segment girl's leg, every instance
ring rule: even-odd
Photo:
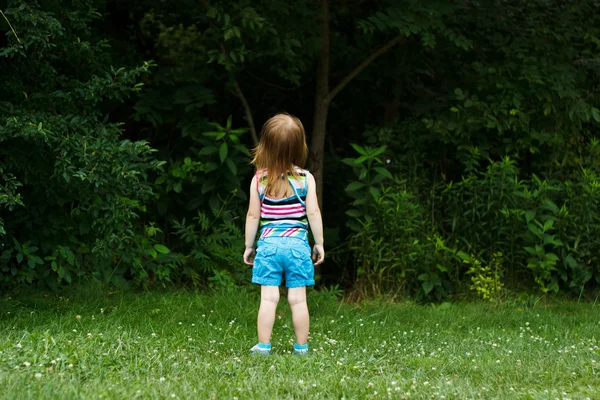
[[[272,331],[275,319],[276,310],[280,295],[279,294],[279,286],[261,286],[261,301],[257,319],[258,337],[259,342],[267,344],[270,343]]]
[[[309,316],[306,298],[306,287],[300,287],[298,288],[292,288],[288,289],[288,300],[292,313],[293,324],[295,329],[296,341],[297,345],[304,345],[307,343],[309,330]]]

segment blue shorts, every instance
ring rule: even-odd
[[[259,241],[252,271],[252,282],[258,284],[268,286],[280,286],[282,281],[282,276],[285,276],[286,288],[295,288],[314,285],[314,266],[311,257],[311,249],[307,241],[302,239],[286,237],[267,237]]]

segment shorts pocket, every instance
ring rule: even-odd
[[[311,257],[311,253],[309,248],[300,249],[292,248],[291,250],[291,254],[296,258],[300,260],[310,260]]]
[[[265,245],[258,247],[256,254],[257,254],[257,257],[269,257],[275,255],[276,251],[277,251],[277,247],[273,246]]]

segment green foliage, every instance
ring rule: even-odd
[[[208,286],[215,288],[226,288],[234,291],[236,284],[249,282],[250,274],[240,255],[240,249],[244,243],[243,232],[235,223],[228,208],[231,195],[211,217],[200,211],[190,224],[184,219],[180,222],[174,221],[173,226],[177,234],[186,245],[182,250],[186,255],[179,273],[181,279],[189,280],[195,285],[202,285],[208,281]]]
[[[442,239],[428,222],[427,211],[414,195],[404,189],[404,182],[392,175],[386,167],[385,156],[385,147],[373,148],[353,145],[360,157],[344,159],[344,162],[352,167],[358,179],[347,186],[346,190],[353,199],[353,207],[347,213],[350,218],[348,225],[353,231],[349,239],[349,246],[356,261],[356,278],[360,290],[367,294],[380,294],[401,289],[414,294],[419,298],[433,297],[442,300],[449,292],[451,282],[448,280],[452,260],[451,255]]]
[[[503,253],[504,274],[513,286],[534,283],[544,292],[557,292],[562,288],[583,291],[585,285],[593,279],[599,281],[598,270],[592,255],[600,244],[594,236],[581,233],[598,232],[598,216],[593,214],[600,199],[597,191],[590,192],[588,188],[598,186],[596,175],[584,169],[570,181],[543,180],[534,175],[530,180],[520,179],[515,162],[508,158],[500,162],[491,162],[485,173],[472,168],[458,184],[449,183],[441,196],[445,225],[449,227],[449,237],[459,245],[482,254],[483,261],[494,266],[496,254]],[[592,144],[589,151],[595,151],[596,144]],[[580,254],[582,248],[587,250]]]
[[[95,36],[90,27],[100,16],[89,1],[63,5],[54,4],[55,9],[43,7],[36,2],[11,1],[3,13],[15,29],[7,32],[5,44],[0,48],[0,68],[3,84],[0,90],[0,113],[3,117],[0,126],[0,170],[2,174],[0,189],[0,238],[4,245],[1,265],[0,284],[42,281],[52,286],[61,281],[71,282],[75,277],[90,276],[97,266],[93,264],[110,258],[115,251],[128,248],[134,236],[135,221],[153,190],[146,180],[148,173],[159,168],[161,163],[153,159],[153,150],[144,142],[133,142],[121,139],[122,131],[119,124],[109,122],[104,109],[110,104],[119,104],[142,87],[137,81],[150,67],[149,62],[135,68],[114,68],[110,66],[106,41]]]
[[[494,253],[488,265],[483,265],[479,258],[469,254],[459,251],[457,255],[463,263],[469,265],[466,275],[471,275],[471,284],[470,289],[474,291],[484,300],[492,301],[496,300],[503,286],[502,276],[504,265],[503,266],[504,259],[502,253]]]
[[[176,204],[185,210],[194,212],[199,209],[215,212],[220,209],[223,201],[231,192],[235,194],[228,204],[232,207],[242,207],[247,200],[246,188],[242,188],[240,177],[249,175],[250,152],[240,139],[248,130],[244,128],[233,129],[231,116],[225,126],[215,123],[209,123],[211,131],[202,132],[198,131],[184,130],[184,135],[188,136],[193,144],[188,148],[187,155],[181,159],[171,161],[167,170],[156,179],[155,185],[162,195],[157,204],[159,212],[164,215]]]
[[[322,15],[316,2],[265,0],[84,2],[10,0],[0,19],[0,117],[0,285],[39,282],[52,286],[94,278],[120,285],[166,285],[171,282],[230,287],[249,278],[238,256],[250,176],[249,149],[254,143],[254,129],[275,112],[287,110],[304,120],[310,138],[315,76],[328,65],[329,107],[322,194],[326,232],[337,231],[350,248],[348,262],[329,263],[321,272],[325,285],[355,286],[364,293],[400,292],[431,301],[470,291],[490,301],[514,290],[586,296],[599,286],[598,206],[600,99],[600,14],[596,1],[565,2],[556,0],[464,2],[432,1],[329,2],[329,35],[322,37]]]

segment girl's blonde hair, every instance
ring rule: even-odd
[[[290,186],[287,179],[288,172],[297,179],[298,175],[295,166],[303,167],[306,161],[308,152],[304,127],[298,117],[285,113],[280,113],[267,120],[263,126],[259,143],[253,151],[252,163],[257,169],[258,179],[262,179],[267,174],[266,194],[277,196],[290,193]]]

